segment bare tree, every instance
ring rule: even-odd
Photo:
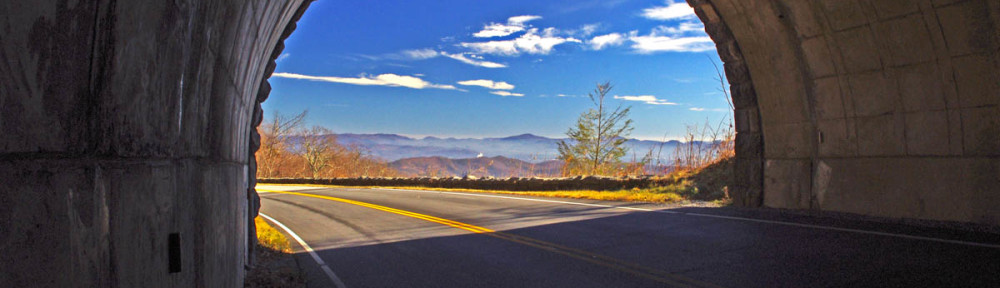
[[[336,143],[336,137],[329,129],[319,126],[314,126],[311,128],[302,130],[300,134],[300,142],[298,146],[298,153],[305,161],[313,178],[319,177],[321,172],[330,165],[332,160],[338,158],[343,151],[343,147]]]
[[[274,111],[273,115],[269,121],[261,125],[260,129],[261,139],[261,146],[256,155],[258,159],[258,177],[267,178],[275,177],[279,176],[279,172],[284,165],[289,155],[287,155],[288,145],[287,141],[290,134],[301,126],[308,112],[309,111],[305,110],[300,113],[291,117],[282,116],[278,111]]]
[[[620,163],[620,158],[627,154],[627,149],[624,145],[632,129],[632,120],[627,118],[631,107],[623,108],[620,104],[613,110],[609,110],[605,103],[606,96],[612,87],[610,83],[598,84],[594,92],[588,94],[595,107],[581,114],[575,126],[570,128],[566,134],[572,141],[571,145],[562,140],[558,144],[559,159],[566,162],[568,171],[585,171],[592,175],[606,173],[608,168]]]

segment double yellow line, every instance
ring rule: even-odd
[[[309,197],[356,205],[419,219],[501,239],[541,249],[630,274],[663,283],[673,287],[719,287],[719,286],[658,270],[633,264],[609,257],[528,237],[497,231],[487,228],[459,222],[442,218],[359,201],[322,195],[294,192],[258,189],[258,191]]]
[[[258,191],[293,195],[309,197],[346,203],[388,212],[428,221],[449,226],[460,229],[476,233],[495,233],[496,231],[486,228],[472,225],[433,216],[407,211],[369,203],[340,198],[313,194],[294,192],[258,189]]]

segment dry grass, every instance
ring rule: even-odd
[[[681,184],[662,187],[626,189],[613,191],[579,190],[555,191],[516,191],[449,188],[438,188],[414,186],[387,187],[375,186],[346,186],[311,184],[265,184],[267,185],[290,186],[322,187],[327,188],[383,188],[416,190],[485,193],[531,196],[600,200],[611,201],[623,201],[665,203],[674,203],[687,200],[682,194],[689,194],[690,182]]]
[[[530,196],[551,197],[613,201],[653,202],[654,203],[673,203],[685,200],[681,195],[669,189],[660,188],[634,189],[626,189],[613,191],[580,190],[558,191],[514,191],[492,190],[462,189],[417,187],[391,187],[395,189],[405,189],[439,191],[450,191],[480,193],[487,193]]]
[[[271,226],[259,216],[255,218],[256,230],[259,245],[265,248],[285,253],[292,253],[289,240],[279,231]]]
[[[255,250],[256,262],[254,266],[246,275],[244,287],[305,287],[305,283],[300,270],[293,257],[289,240],[285,236],[258,216],[255,220],[258,242]]]

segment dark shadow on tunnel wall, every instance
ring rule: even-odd
[[[248,166],[246,179],[248,179],[247,198],[248,205],[247,214],[248,241],[253,244],[256,240],[256,229],[254,219],[258,216],[260,208],[260,198],[255,188],[257,181],[257,163],[255,155],[261,145],[261,137],[258,130],[263,118],[262,102],[266,101],[271,91],[271,87],[268,81],[276,67],[276,61],[283,51],[285,41],[297,27],[297,22],[302,16],[314,0],[304,0],[285,27],[279,40],[273,48],[261,79],[255,99],[251,117],[248,152],[247,159]],[[254,250],[257,245],[247,245],[248,266],[254,265],[256,260]]]
[[[740,47],[724,20],[709,0],[686,0],[693,7],[697,15],[705,25],[705,30],[716,44],[718,54],[724,63],[725,75],[730,85],[730,94],[733,98],[735,130],[736,128],[735,149],[734,181],[731,194],[735,205],[746,207],[759,207],[763,204],[764,168],[764,141],[761,125],[756,91]]]

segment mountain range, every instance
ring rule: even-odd
[[[365,150],[371,155],[390,162],[406,158],[423,157],[439,157],[455,159],[473,159],[479,157],[491,158],[501,156],[531,163],[539,163],[556,159],[558,155],[556,144],[565,139],[550,138],[529,134],[524,134],[500,138],[441,138],[435,137],[413,138],[395,134],[346,134],[335,134],[339,143],[345,145],[354,145]],[[633,157],[639,159],[651,150],[654,157],[658,155],[661,163],[668,163],[676,147],[682,142],[676,141],[656,141],[628,139],[625,145],[629,148],[628,155],[622,160],[631,161]]]
[[[549,177],[559,175],[563,163],[557,160],[553,160],[535,163],[499,156],[458,159],[454,159],[438,156],[432,157],[415,157],[402,159],[390,162],[389,166],[399,172],[401,176],[425,176],[448,177],[469,175],[479,177],[489,176],[494,177]]]

